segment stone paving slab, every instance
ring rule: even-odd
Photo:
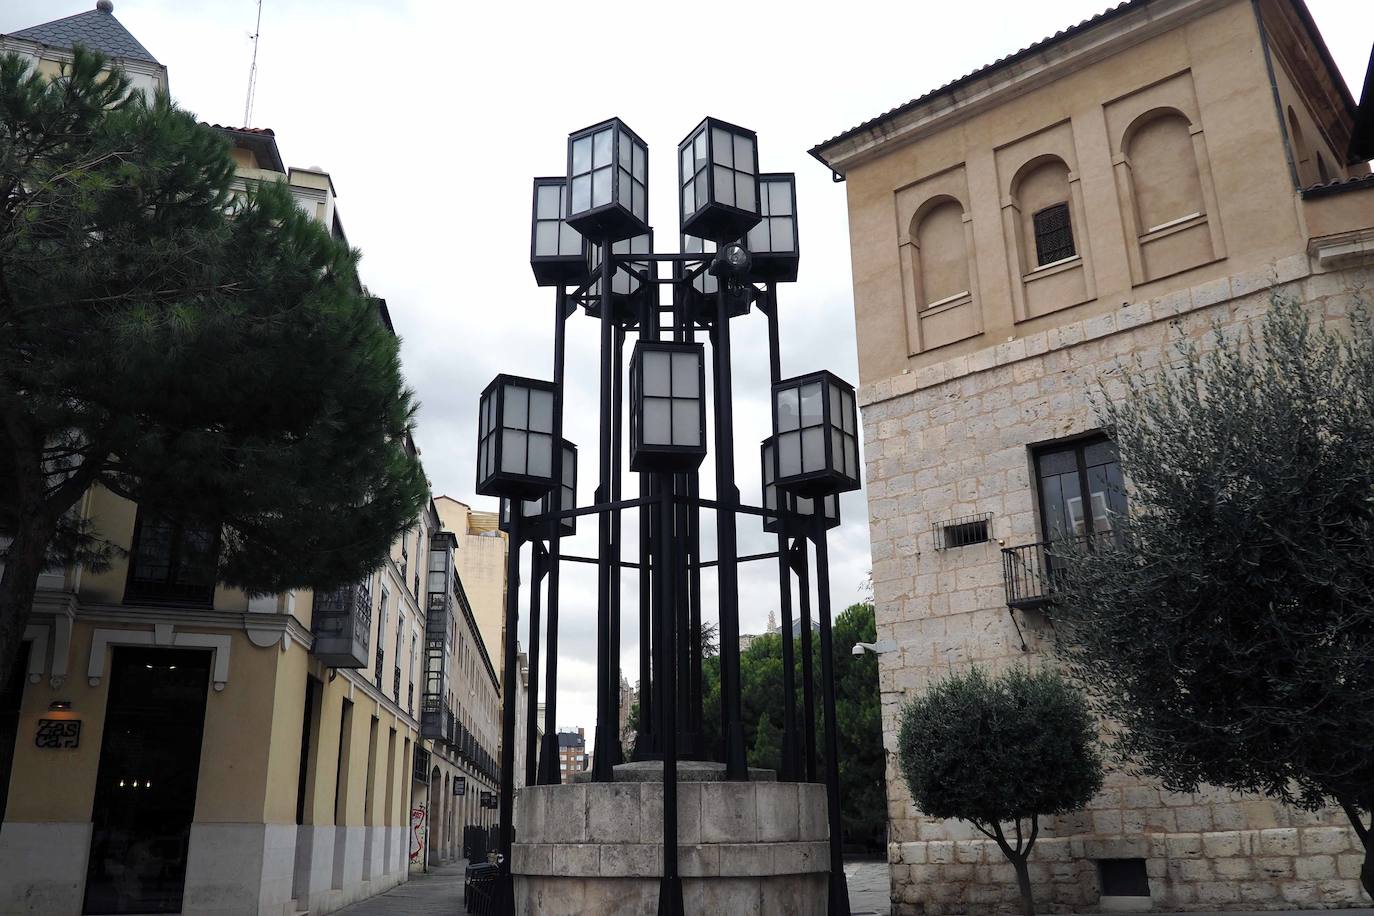
[[[336,911],[341,916],[430,916],[452,916],[463,913],[462,903],[466,860],[460,860],[452,864],[432,867],[428,874],[412,875],[409,880],[384,893]]]

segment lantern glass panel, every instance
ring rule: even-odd
[[[747,246],[751,252],[767,254],[774,253],[792,253],[797,250],[795,225],[792,200],[792,180],[790,176],[783,178],[759,178],[761,221],[750,230],[747,236]]]
[[[528,424],[528,409],[529,389],[508,384],[505,387],[503,425],[507,428],[526,429]]]
[[[799,393],[797,387],[783,389],[778,391],[777,396],[778,426],[779,431],[788,431],[797,429],[799,425]]]
[[[643,439],[646,445],[673,445],[672,426],[672,398],[654,397],[645,396],[644,403]]]
[[[643,361],[644,393],[646,397],[670,397],[672,390],[671,361],[671,354],[663,351],[646,351],[643,355]]]
[[[526,441],[527,433],[518,430],[504,429],[503,433],[502,450],[502,465],[501,470],[505,472],[522,474],[526,473]]]
[[[700,395],[699,384],[699,364],[695,355],[691,353],[672,353],[672,391],[674,396],[695,398]]]

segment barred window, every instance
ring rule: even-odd
[[[1033,215],[1034,232],[1038,267],[1072,257],[1076,254],[1069,212],[1068,203],[1059,203],[1040,210]]]

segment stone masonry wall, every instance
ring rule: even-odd
[[[1035,612],[1011,616],[1005,604],[1001,549],[1040,540],[1029,446],[1096,429],[1091,397],[1102,382],[1110,396],[1120,390],[1123,365],[1152,370],[1173,359],[1173,344],[1181,334],[1207,343],[1214,322],[1233,334],[1258,325],[1273,291],[1300,298],[1327,320],[1341,320],[1361,295],[1374,307],[1374,268],[1313,275],[1301,254],[1257,272],[1232,276],[1006,343],[869,386],[861,390],[878,637],[895,639],[899,649],[879,657],[884,741],[889,753],[887,777],[894,914],[992,913],[1018,910],[1014,875],[995,847],[966,823],[926,818],[915,809],[895,761],[899,708],[907,697],[948,673],[976,663],[991,670],[1046,662],[1053,633],[1046,619]],[[1189,796],[1168,793],[1123,773],[1111,773],[1101,794],[1083,811],[1044,824],[1031,869],[1037,893],[1047,911],[1065,912],[1099,908],[1101,896],[1095,858],[1146,858],[1154,909],[1201,910],[1369,905],[1358,885],[1358,843],[1340,811],[1301,813],[1258,798],[1216,790]],[[931,523],[982,511],[992,513],[992,543],[934,551]]]

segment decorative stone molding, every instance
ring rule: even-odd
[[[23,640],[31,641],[27,670],[28,682],[38,685],[47,667],[49,644],[51,640],[51,666],[49,672],[49,686],[55,690],[61,689],[66,680],[72,631],[72,619],[70,615],[59,613],[52,618],[51,623],[41,621],[29,624],[24,631]]]
[[[222,691],[227,684],[229,672],[229,659],[232,639],[228,634],[176,633],[172,623],[155,623],[152,630],[108,629],[95,629],[92,634],[92,643],[88,669],[88,681],[91,687],[98,687],[104,675],[107,648],[114,645],[126,645],[205,649],[213,651],[212,681],[215,691]]]
[[[1358,266],[1365,263],[1374,263],[1374,228],[1364,228],[1316,238],[1309,241],[1308,252],[1319,270],[1329,271]]]

